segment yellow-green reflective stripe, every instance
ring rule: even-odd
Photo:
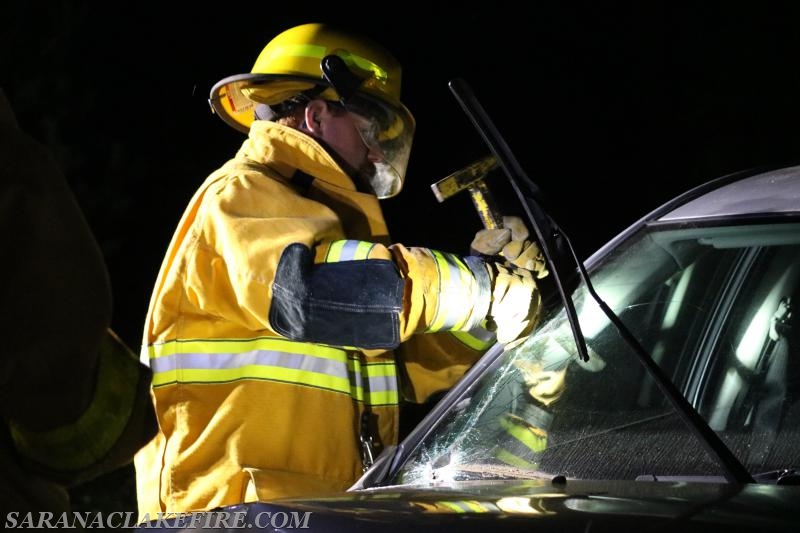
[[[399,402],[399,395],[397,388],[396,367],[393,362],[380,362],[363,364],[358,358],[348,358],[348,369],[353,386],[351,393],[352,397],[371,405],[391,405]],[[365,397],[364,376],[367,380],[367,393]]]
[[[531,462],[527,461],[508,452],[505,450],[501,449],[494,455],[497,459],[505,463],[518,468],[529,469],[534,469],[538,467],[538,462]]]
[[[504,418],[500,420],[500,424],[505,430],[509,434],[531,451],[536,452],[542,452],[546,448],[547,438],[535,434],[527,428]]]
[[[139,375],[139,364],[137,358],[111,330],[107,330],[99,348],[98,371],[95,389],[91,403],[75,422],[46,431],[31,431],[9,420],[9,429],[16,448],[26,457],[46,466],[61,471],[75,471],[90,467],[105,457],[121,435],[127,424],[133,408]]]
[[[327,47],[323,46],[307,44],[288,44],[277,47],[274,47],[268,57],[281,56],[307,57],[320,59],[327,54]]]
[[[344,50],[339,50],[335,52],[339,56],[350,66],[354,65],[363,70],[365,70],[373,73],[374,77],[378,80],[385,82],[388,78],[388,72],[378,65],[367,59]]]
[[[334,53],[340,57],[350,66],[354,65],[363,70],[372,72],[376,79],[383,81],[388,80],[388,73],[383,68],[371,61],[363,57],[341,49],[329,52],[327,48],[323,46],[304,44],[289,44],[274,48],[269,56],[270,58],[278,55],[315,58],[322,58],[330,53]]]
[[[236,368],[207,370],[209,369],[171,369],[154,372],[153,385],[157,387],[177,383],[227,383],[245,379],[259,379],[304,385],[347,394],[370,405],[395,405],[399,400],[395,376],[369,377],[369,393],[365,395],[362,381],[360,377],[355,383],[348,380],[300,370],[254,365]]]
[[[479,502],[475,501],[463,501],[462,503],[470,510],[475,512],[484,513],[490,511],[484,505]]]
[[[325,257],[325,262],[336,262],[354,260],[362,260],[367,258],[374,244],[366,241],[348,240],[341,240],[332,242]]]
[[[457,513],[463,513],[467,511],[464,509],[455,502],[443,501],[437,503],[452,510],[456,512]]]
[[[496,339],[495,334],[482,327],[478,326],[469,331],[456,331],[451,334],[458,340],[470,348],[477,351],[481,351],[487,349],[495,343]]]
[[[278,339],[259,338],[239,341],[230,340],[218,341],[174,341],[149,347],[149,352],[159,354],[149,361],[153,372],[153,385],[157,387],[175,383],[223,383],[246,379],[262,379],[311,386],[346,394],[372,405],[393,405],[399,402],[395,365],[388,363],[374,363],[362,365],[344,351],[328,347],[311,345]],[[190,348],[214,350],[210,352],[187,352]],[[367,378],[366,396],[364,382]],[[230,350],[222,352],[220,347]]]
[[[461,501],[441,501],[437,503],[458,513],[472,512],[483,513],[489,512],[490,510],[486,505],[478,501],[468,500],[463,500]]]
[[[463,262],[455,255],[440,252],[436,250],[430,250],[437,266],[440,282],[437,309],[428,331],[456,330],[463,326],[469,317],[470,303],[464,300],[464,294],[470,294],[469,286],[473,283],[472,274]]]
[[[153,383],[155,387],[173,383],[226,383],[246,379],[260,379],[276,381],[287,383],[296,383],[339,392],[349,392],[350,388],[348,380],[340,380],[311,372],[254,365],[230,369],[205,370],[201,369],[177,369],[161,371],[154,375]]]

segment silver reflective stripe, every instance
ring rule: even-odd
[[[397,403],[393,398],[398,398],[397,391],[398,386],[394,362],[365,364],[357,358],[353,358],[349,360],[350,372],[350,381],[354,386],[354,394],[358,399],[363,400],[366,392],[368,399],[367,403],[374,405],[381,405]],[[367,388],[364,387],[364,379],[365,375],[367,380]]]
[[[455,255],[434,250],[429,250],[434,260],[438,270],[440,282],[438,301],[435,316],[430,325],[429,331],[444,331],[457,330],[464,326],[470,315],[472,307],[472,295],[474,288],[474,279],[468,267]]]
[[[479,325],[468,331],[458,331],[452,332],[452,335],[462,343],[471,348],[477,351],[485,350],[487,349],[496,342],[496,334]]]
[[[350,240],[339,240],[331,243],[325,258],[325,263],[367,259],[370,252],[375,244],[366,241]]]
[[[241,368],[251,365],[274,366],[291,369],[304,370],[347,379],[348,375],[346,367],[338,361],[313,357],[301,354],[259,350],[241,353],[178,353],[154,359],[151,363],[153,371],[157,373],[178,369],[204,369],[211,370],[220,369]]]
[[[153,383],[155,387],[178,383],[224,383],[247,379],[258,379],[300,384],[347,394],[358,400],[373,405],[391,405],[399,402],[395,364],[382,362],[363,364],[355,357],[342,350],[299,343],[288,342],[284,339],[262,339],[207,341],[176,341],[150,346],[147,351],[151,353],[150,365],[153,371]],[[262,349],[251,349],[239,352],[219,352],[218,348],[247,348],[257,344],[262,347],[271,344],[285,348],[309,351],[319,350],[319,354],[309,353],[295,353],[278,350]],[[207,349],[212,352],[180,352],[179,349],[193,348]],[[368,388],[364,390],[364,374],[367,379]]]

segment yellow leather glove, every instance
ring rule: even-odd
[[[548,274],[542,252],[537,244],[530,237],[530,232],[521,218],[516,216],[503,216],[503,228],[491,229],[484,229],[477,232],[471,244],[472,251],[488,256],[500,255],[513,265],[533,272],[536,279],[541,279]]]
[[[546,407],[559,398],[564,390],[567,365],[566,363],[559,368],[549,369],[544,367],[539,361],[532,361],[523,359],[514,363],[521,373],[528,390],[529,395]]]
[[[531,271],[500,263],[485,262],[489,274],[491,285],[491,300],[486,320],[486,328],[496,332],[497,341],[509,347],[522,341],[528,335],[535,325],[541,300],[540,294],[537,288]]]

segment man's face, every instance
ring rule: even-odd
[[[383,161],[384,157],[376,142],[371,141],[374,134],[369,120],[334,104],[328,104],[311,109],[311,116],[307,118],[311,131],[329,147],[336,152],[346,165],[350,166],[348,170],[355,174],[366,183],[375,175],[375,163]]]

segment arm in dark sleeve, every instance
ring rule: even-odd
[[[0,412],[21,460],[45,477],[69,483],[88,478],[129,462],[136,450],[154,435],[156,427],[149,395],[150,370],[138,363],[137,357],[109,330],[112,308],[110,283],[102,254],[60,170],[45,148],[17,128],[11,109],[0,90],[0,225],[4,230],[0,239],[4,253],[0,263],[0,300],[4,309],[0,332],[5,344],[0,365]]]

